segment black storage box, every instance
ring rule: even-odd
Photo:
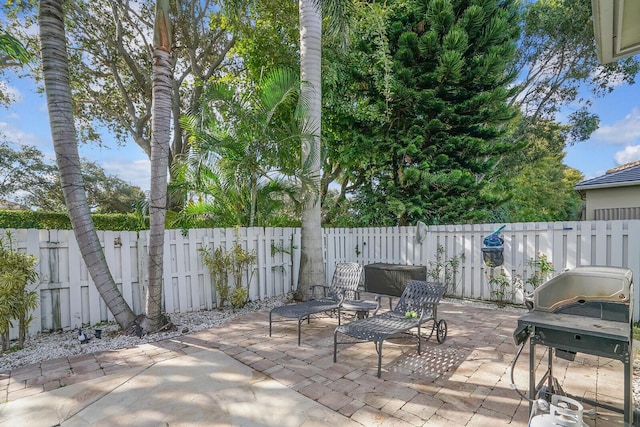
[[[368,292],[400,297],[409,280],[426,280],[426,266],[420,266],[395,264],[375,263],[364,266],[365,278],[365,291]]]

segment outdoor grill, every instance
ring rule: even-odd
[[[583,266],[564,272],[535,289],[533,294],[529,312],[520,317],[513,336],[516,344],[524,344],[528,338],[530,345],[529,388],[529,401],[533,402],[537,398],[544,398],[549,401],[552,395],[564,395],[592,405],[623,413],[625,425],[631,426],[633,417],[632,380],[633,353],[632,348],[633,296],[632,271],[626,268],[595,266]],[[624,407],[622,408],[582,397],[567,395],[553,376],[553,355],[572,361],[579,352],[622,361],[624,368]],[[535,345],[548,346],[548,369],[537,384],[535,376],[536,372]]]

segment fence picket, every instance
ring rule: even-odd
[[[120,235],[112,231],[104,231],[103,246],[106,261],[111,272],[116,285],[121,284],[122,270],[121,266],[116,261],[116,247]],[[102,298],[100,298],[99,309],[99,318],[103,319],[107,318],[108,321],[114,321],[115,319],[109,311],[105,303]],[[121,286],[118,286],[121,293],[122,291]]]
[[[101,318],[100,313],[101,298],[93,281],[86,267],[84,267],[86,274],[86,291],[83,292],[83,297],[87,299],[83,301],[83,307],[87,307],[88,309],[85,314],[83,311],[83,324],[94,324],[107,319]],[[102,247],[104,248],[104,231],[98,231],[98,238]],[[87,306],[84,302],[88,302]]]
[[[592,245],[594,252],[596,258],[592,260],[591,264],[596,265],[607,265],[608,257],[608,250],[610,247],[610,236],[608,228],[608,222],[595,222],[596,230],[596,236],[592,236]]]
[[[119,249],[119,259],[122,270],[121,273],[121,287],[123,296],[126,302],[131,306],[133,302],[132,266],[132,262],[136,262],[137,256],[132,256],[133,250],[132,245],[135,245],[135,240],[132,241],[132,237],[135,237],[135,233],[129,232],[122,232],[120,235],[121,240],[120,242],[121,246]]]
[[[623,243],[625,235],[623,228],[623,224],[621,221],[611,222],[610,235],[610,240],[611,244],[607,260],[607,265],[616,266],[620,267],[624,265],[627,251]]]

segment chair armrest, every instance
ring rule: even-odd
[[[435,309],[437,305],[435,303],[431,302],[426,302],[421,305],[420,312],[420,320],[427,319],[433,317],[434,317]]]
[[[315,292],[316,293],[315,289],[317,288],[321,288],[322,290],[322,297],[325,298],[327,297],[327,291],[329,288],[328,286],[324,285],[311,285],[310,287],[311,293],[313,298],[316,298]]]

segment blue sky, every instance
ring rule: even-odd
[[[621,85],[605,97],[593,99],[592,111],[601,117],[600,129],[593,134],[590,140],[566,148],[565,164],[581,171],[587,179],[602,175],[610,168],[640,159],[640,86]],[[0,130],[7,140],[11,142],[37,146],[46,156],[54,157],[44,96],[37,93],[36,87],[32,79],[21,79],[10,73],[4,90],[14,94],[16,99],[8,109],[0,109]],[[85,144],[79,148],[81,156],[97,163],[103,167],[107,173],[116,175],[130,184],[139,186],[145,191],[149,189],[149,160],[143,151],[132,140],[124,146],[117,146],[109,135],[104,135],[103,148]]]
[[[640,85],[636,84],[632,86],[623,85],[616,87],[614,91],[602,98],[594,98],[591,111],[600,116],[600,128],[593,134],[589,140],[566,148],[565,164],[581,171],[587,179],[605,174],[607,170],[613,167],[640,159]]]
[[[54,162],[55,157],[52,143],[46,106],[46,100],[43,94],[37,93],[37,88],[32,79],[20,78],[10,72],[5,83],[8,87],[0,87],[0,90],[9,91],[16,100],[6,109],[0,107],[0,132],[4,139],[15,144],[31,145],[35,146]],[[123,146],[118,146],[108,134],[103,134],[103,148],[95,145],[84,144],[79,147],[81,157],[85,158],[102,166],[108,174],[116,175],[126,182],[140,187],[146,192],[149,188],[149,160],[143,150],[132,140]]]

